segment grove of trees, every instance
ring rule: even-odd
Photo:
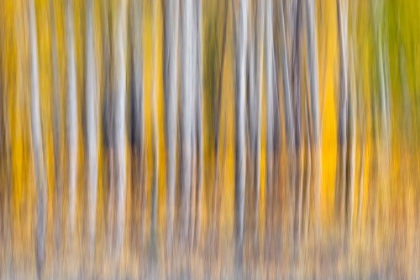
[[[0,0],[0,278],[76,279],[169,279],[374,278],[414,279],[420,277],[420,175],[420,78],[420,18],[420,2],[415,0],[112,0]]]

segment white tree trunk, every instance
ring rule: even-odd
[[[292,104],[291,89],[291,79],[289,71],[290,68],[289,61],[288,49],[286,33],[286,16],[284,8],[284,1],[280,1],[279,5],[280,9],[280,16],[279,20],[280,24],[280,37],[281,41],[280,45],[282,74],[283,87],[284,105],[285,114],[286,132],[286,136],[288,147],[290,151],[294,151],[295,139],[294,120]],[[294,159],[291,160],[294,161]]]
[[[188,237],[190,216],[190,205],[192,182],[192,174],[193,168],[192,163],[194,148],[193,150],[194,126],[194,108],[195,103],[194,94],[196,87],[195,73],[196,53],[195,28],[194,23],[194,0],[185,0],[182,4],[183,9],[182,18],[182,73],[181,82],[182,100],[182,124],[181,128],[182,134],[182,204],[182,214],[183,219],[182,224],[182,235],[186,241]]]
[[[114,127],[115,155],[116,181],[115,185],[116,191],[116,225],[115,240],[116,258],[118,259],[122,251],[125,228],[125,211],[126,189],[126,124],[125,120],[126,114],[126,39],[127,26],[126,22],[127,10],[127,0],[119,0],[115,16],[113,35],[113,64],[115,104]]]
[[[315,1],[311,0],[306,0],[307,50],[309,77],[310,99],[312,132],[313,154],[313,175],[314,201],[314,221],[316,238],[319,234],[320,226],[320,202],[322,162],[321,153],[321,132],[320,128],[319,95],[318,61],[317,27],[315,13]]]
[[[339,46],[340,50],[339,54],[340,62],[340,84],[339,107],[338,145],[337,169],[336,196],[336,212],[338,210],[339,218],[344,228],[345,223],[346,195],[347,180],[346,176],[347,164],[347,151],[348,113],[348,46],[347,42],[348,36],[348,31],[347,10],[348,6],[346,0],[337,0],[337,14],[338,26]],[[345,232],[343,227],[343,233]]]
[[[45,257],[46,228],[47,224],[47,185],[44,161],[43,142],[42,135],[40,105],[38,58],[37,26],[36,19],[36,13],[34,0],[29,0],[29,28],[30,60],[31,73],[30,77],[31,81],[31,116],[32,142],[36,183],[37,196],[36,211],[36,261],[38,277],[42,277],[44,267]]]
[[[164,79],[166,108],[166,135],[167,157],[167,223],[166,234],[168,248],[172,248],[173,234],[174,230],[175,206],[177,159],[178,117],[178,64],[179,12],[179,0],[167,0],[165,6],[165,26],[164,66],[165,66]]]
[[[158,111],[158,90],[157,92],[158,76],[157,70],[158,64],[158,59],[157,55],[158,41],[158,2],[153,2],[153,34],[155,34],[153,37],[153,82],[152,96],[153,110],[153,137],[154,172],[153,188],[152,199],[152,215],[151,219],[152,227],[152,238],[155,238],[157,233],[157,219],[158,201],[159,179],[160,158],[159,151],[160,153],[159,144],[159,134]]]
[[[266,122],[267,128],[266,133],[266,160],[267,164],[266,179],[267,177],[266,184],[267,189],[266,192],[266,226],[267,236],[266,241],[268,246],[271,246],[271,237],[273,234],[273,229],[274,192],[275,180],[274,178],[278,171],[276,162],[279,155],[277,154],[279,137],[278,133],[279,131],[279,108],[277,86],[276,70],[274,50],[273,27],[273,5],[272,0],[266,0],[265,27],[265,45],[266,87]]]
[[[200,240],[202,211],[202,204],[201,204],[203,192],[204,182],[204,145],[203,122],[203,70],[202,47],[202,0],[196,0],[195,13],[195,23],[196,29],[195,33],[196,43],[196,66],[197,68],[195,72],[196,78],[196,118],[197,122],[196,122],[198,149],[198,154],[196,157],[198,161],[196,186],[197,190],[197,195],[194,200],[197,205],[195,209],[196,214],[194,236],[196,243]]]
[[[87,233],[90,244],[89,252],[93,253],[95,247],[96,223],[97,200],[98,190],[98,133],[99,129],[98,122],[98,105],[99,101],[98,94],[98,83],[95,53],[94,28],[94,5],[93,0],[88,0],[86,5],[86,23],[85,46],[86,66],[85,86],[86,134],[87,171],[88,174],[87,181],[88,194],[87,192],[88,202]],[[69,134],[74,138],[70,139],[75,147],[77,143],[77,134]],[[77,108],[73,107],[74,112],[67,112],[73,114],[77,114]],[[73,97],[76,98],[76,92],[73,92]],[[71,115],[71,118],[78,118],[74,115]],[[74,149],[70,145],[69,149]],[[77,165],[76,162],[71,164]],[[73,129],[77,130],[77,127]]]
[[[239,0],[239,8],[233,7],[237,11],[235,20],[235,54],[236,58],[235,79],[235,228],[235,234],[236,250],[238,261],[242,261],[244,226],[245,214],[245,190],[246,168],[246,72],[247,36],[248,4],[248,0]]]

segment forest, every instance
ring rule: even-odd
[[[420,279],[420,74],[420,1],[413,0],[0,0],[0,279]]]

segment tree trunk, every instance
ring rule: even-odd
[[[185,0],[182,5],[183,9],[182,18],[182,75],[181,80],[182,102],[182,124],[181,128],[182,150],[182,201],[181,205],[182,213],[182,221],[181,228],[184,241],[188,240],[188,236],[190,228],[189,224],[191,215],[190,205],[192,182],[193,161],[194,149],[194,124],[195,102],[194,93],[196,89],[196,58],[197,52],[194,23],[194,0]]]
[[[286,32],[286,15],[284,9],[284,1],[280,1],[279,5],[280,9],[280,17],[279,19],[280,25],[279,29],[280,33],[281,44],[280,49],[281,54],[280,56],[281,60],[283,87],[284,108],[285,112],[286,136],[288,146],[288,150],[294,151],[295,145],[295,138],[294,119],[292,106],[291,87],[291,79],[289,71],[290,68],[288,54],[288,50]],[[293,157],[290,161],[294,162]]]
[[[262,121],[263,72],[264,60],[264,11],[264,1],[257,1],[256,14],[256,21],[250,20],[249,23],[250,32],[249,57],[249,116],[251,161],[250,165],[252,169],[253,177],[253,191],[255,191],[254,220],[254,242],[256,242],[258,237],[259,215],[259,207],[261,183],[260,165],[261,157]]]
[[[179,10],[179,0],[167,0],[165,4],[164,57],[164,80],[166,124],[167,169],[167,214],[166,237],[168,250],[171,252],[172,248],[174,229],[175,207],[177,160],[178,126],[178,66]]]
[[[130,107],[131,143],[132,153],[131,170],[132,179],[131,184],[131,201],[132,205],[131,209],[132,213],[131,224],[131,238],[133,245],[138,243],[142,238],[145,226],[144,221],[141,217],[144,211],[143,209],[144,205],[142,202],[146,195],[146,189],[143,183],[144,177],[144,143],[145,126],[144,109],[144,89],[143,66],[143,27],[142,22],[143,18],[142,5],[142,1],[136,0],[130,1],[130,25],[131,63],[130,79],[131,83]]]
[[[63,177],[62,168],[63,166],[62,161],[63,159],[61,150],[62,148],[62,139],[61,135],[62,129],[61,95],[60,82],[60,73],[58,52],[57,31],[56,24],[55,5],[54,1],[49,1],[51,28],[51,54],[52,68],[51,75],[52,73],[53,109],[52,115],[53,121],[53,137],[54,159],[55,196],[54,201],[54,249],[57,257],[60,255],[59,252],[61,246],[62,226],[62,216],[63,194]],[[60,264],[56,263],[58,267]]]
[[[74,234],[76,214],[76,205],[77,169],[78,147],[78,132],[77,123],[78,125],[77,112],[77,76],[74,31],[73,16],[74,18],[73,9],[73,0],[66,0],[66,31],[67,61],[67,110],[66,125],[67,141],[68,163],[68,177],[69,199],[69,206],[70,228],[71,234]],[[87,74],[87,78],[91,78],[96,79],[91,74]],[[87,83],[94,83],[94,80],[92,81],[87,80]],[[90,34],[86,34],[89,41]]]
[[[152,91],[153,113],[153,140],[154,170],[154,175],[152,195],[151,229],[152,233],[152,241],[155,242],[157,233],[157,219],[158,201],[159,179],[160,158],[159,151],[159,134],[158,111],[158,93],[157,89],[158,79],[157,67],[158,61],[157,55],[158,35],[157,37],[158,32],[157,28],[158,24],[158,2],[156,1],[153,5],[153,34],[155,34],[153,37],[153,55],[152,53],[153,61],[153,87]]]
[[[196,66],[197,68],[195,72],[196,78],[196,118],[197,122],[196,122],[197,152],[197,178],[196,182],[197,194],[195,200],[196,205],[195,210],[196,214],[194,236],[194,242],[197,246],[200,239],[202,212],[202,200],[204,184],[204,144],[203,121],[203,70],[202,47],[202,0],[196,0],[195,14],[196,38]]]
[[[275,63],[273,23],[273,5],[272,0],[266,0],[265,27],[265,50],[266,82],[266,126],[267,124],[266,149],[267,170],[266,191],[266,240],[269,251],[271,251],[272,243],[271,238],[274,234],[274,203],[276,200],[274,197],[276,192],[275,188],[277,185],[276,178],[279,171],[278,167],[279,157],[278,151],[279,151],[280,132],[279,127],[280,122],[279,107],[280,106],[277,88],[277,71]]]
[[[248,0],[240,0],[235,20],[235,54],[236,58],[235,79],[235,228],[235,235],[237,263],[242,264],[243,241],[245,212],[245,195],[246,163],[246,76],[246,52],[247,40]]]
[[[321,154],[321,137],[319,103],[318,57],[317,28],[315,14],[315,1],[311,0],[306,0],[306,7],[307,41],[307,52],[309,76],[309,80],[311,116],[312,133],[313,153],[313,165],[312,163],[314,198],[314,212],[315,238],[319,238],[320,224],[321,224],[320,219],[320,206],[322,161]]]
[[[126,54],[127,26],[126,22],[127,12],[127,0],[120,0],[116,10],[113,34],[113,46],[112,50],[114,83],[113,89],[114,89],[115,112],[114,117],[115,164],[116,171],[115,176],[116,206],[115,243],[115,258],[119,260],[123,247],[125,229],[125,211],[126,189],[126,124],[125,120],[126,110]]]
[[[348,57],[347,46],[348,48],[347,39],[347,0],[337,0],[337,9],[338,31],[339,44],[340,74],[340,87],[339,108],[338,141],[337,172],[336,179],[337,177],[336,188],[336,209],[340,223],[344,226],[345,214],[346,180],[347,148],[348,104]]]
[[[29,3],[29,33],[31,77],[31,121],[32,135],[33,155],[36,180],[37,201],[36,204],[36,264],[38,277],[42,278],[44,268],[45,256],[46,228],[47,224],[47,184],[44,160],[43,142],[42,135],[40,105],[39,80],[38,59],[37,25],[36,22],[36,13],[34,0],[30,0]]]
[[[292,70],[293,94],[293,102],[295,138],[295,163],[293,164],[296,170],[294,178],[292,180],[293,218],[292,216],[293,224],[293,231],[295,251],[297,254],[300,243],[300,232],[301,216],[302,194],[303,182],[302,161],[303,155],[301,146],[302,144],[301,121],[302,112],[301,89],[300,73],[301,63],[300,42],[302,18],[302,5],[301,0],[296,0],[296,7],[294,13],[294,22],[291,34],[293,37],[292,46],[293,44],[292,55],[293,59]]]
[[[95,246],[96,224],[97,199],[98,191],[98,112],[98,93],[97,74],[95,52],[94,29],[94,5],[93,0],[88,0],[86,8],[86,19],[85,50],[86,60],[85,64],[86,70],[85,84],[86,124],[86,134],[87,170],[88,175],[87,180],[88,191],[87,196],[88,213],[86,229],[87,229],[87,237],[89,241],[90,247],[88,248],[89,256],[93,257]],[[78,109],[74,109],[72,113],[76,113]],[[73,138],[72,141],[77,141],[77,138]],[[74,97],[76,95],[74,91]]]

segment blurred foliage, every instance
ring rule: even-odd
[[[281,141],[279,178],[274,187],[279,190],[275,206],[277,237],[282,243],[284,261],[277,255],[271,259],[264,254],[266,207],[266,118],[262,118],[261,162],[248,162],[257,165],[261,173],[260,216],[256,223],[259,233],[257,242],[253,241],[248,219],[253,213],[248,200],[252,200],[251,183],[247,182],[246,235],[245,261],[247,268],[255,273],[263,266],[266,273],[279,273],[284,278],[304,278],[314,274],[319,278],[337,278],[340,273],[356,278],[371,277],[376,273],[382,277],[419,278],[420,243],[419,192],[420,70],[420,0],[347,0],[348,4],[348,43],[352,45],[353,54],[348,59],[354,66],[354,87],[349,92],[357,103],[356,126],[354,225],[349,248],[341,245],[341,224],[334,209],[339,142],[337,138],[339,109],[340,67],[336,0],[320,0],[316,2],[321,130],[321,223],[322,233],[320,239],[309,233],[301,248],[300,261],[294,260],[291,209],[288,193],[286,143]],[[181,261],[179,271],[191,264],[191,278],[201,278],[202,273],[214,276],[227,275],[222,268],[233,266],[235,151],[235,82],[234,13],[237,1],[203,0],[202,7],[203,104],[204,164],[202,208],[202,235],[197,249],[169,256],[161,244],[155,248],[161,264]],[[30,53],[27,0],[0,0],[0,122],[0,189],[1,199],[0,278],[14,278],[10,271],[27,271],[28,275],[34,275],[34,243],[36,194],[30,120]],[[146,220],[141,250],[131,245],[129,236],[131,224],[127,223],[124,251],[120,266],[129,275],[141,275],[141,269],[153,265],[142,261],[149,258],[151,227],[153,184],[158,181],[158,240],[164,240],[166,216],[166,175],[167,169],[164,124],[163,5],[163,1],[142,1],[145,122],[143,185],[146,191]],[[83,262],[66,251],[56,252],[53,243],[56,188],[53,130],[53,75],[60,79],[61,145],[62,172],[65,179],[68,153],[65,146],[66,86],[67,80],[65,30],[66,0],[34,0],[36,5],[37,35],[38,42],[42,131],[45,163],[48,181],[47,234],[47,273],[58,273],[57,262],[61,264],[70,273],[83,268]],[[78,124],[77,230],[74,248],[82,252],[85,245],[82,226],[86,208],[85,123],[84,102],[86,77],[85,54],[86,0],[73,0],[77,76]],[[107,171],[107,150],[100,136],[98,185],[96,271],[101,276],[103,264],[109,262],[106,251]],[[94,1],[95,57],[100,80],[98,92],[102,104],[104,93],[104,62],[102,56],[105,8],[109,8],[109,21],[115,25],[116,0]],[[384,131],[381,81],[389,87],[389,145],[385,146]],[[131,202],[131,181],[127,179],[126,221],[139,209]],[[212,236],[214,213],[218,214],[217,247]],[[56,46],[58,53],[58,69],[53,70],[52,50]],[[280,66],[277,67],[279,95],[283,95]],[[302,76],[302,91],[309,92],[308,77]],[[132,174],[131,158],[127,156],[127,178]],[[266,108],[265,86],[262,86],[263,113]],[[68,207],[66,184],[64,184],[65,194],[63,209]],[[311,228],[314,223],[310,205],[308,210]],[[282,272],[272,272],[281,261]],[[52,34],[51,21],[55,21],[56,35]],[[280,118],[283,136],[285,132],[284,118]],[[208,263],[211,270],[197,271]],[[70,240],[63,229],[63,243]],[[127,145],[126,156],[132,153],[131,146]],[[250,0],[250,6],[255,4],[260,0]],[[253,18],[256,12],[254,7],[250,13]],[[177,198],[182,193],[177,185]],[[218,212],[214,210],[214,204],[221,208]],[[307,64],[306,53],[302,63]]]

